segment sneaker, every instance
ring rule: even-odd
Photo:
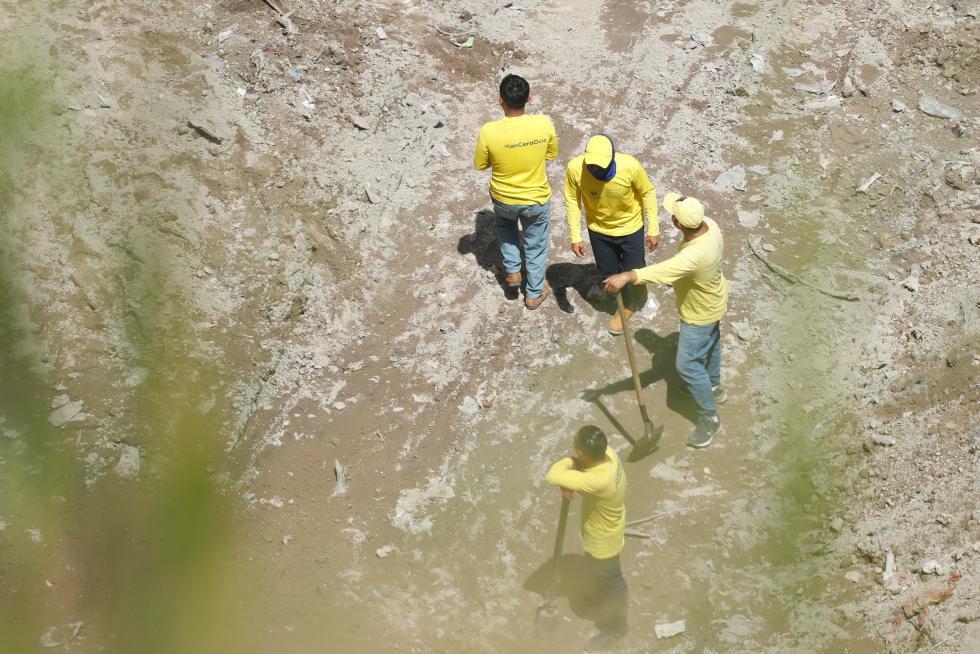
[[[712,387],[714,397],[716,404],[722,404],[726,402],[727,398],[727,392],[725,388],[719,384]],[[688,387],[686,385],[679,390],[681,394],[687,397],[693,397]]]
[[[514,287],[520,287],[522,280],[522,273],[519,271],[511,273],[507,273],[504,278],[504,281],[507,286]]]
[[[690,447],[703,448],[711,444],[714,437],[721,429],[720,419],[716,415],[710,418],[700,418],[696,426],[687,443]]]
[[[594,635],[586,644],[585,651],[590,652],[604,651],[609,649],[618,641],[626,635],[627,631],[624,629],[620,631],[601,631]]]
[[[608,332],[613,335],[616,336],[623,334],[623,328],[622,319],[618,310],[616,312],[610,321],[607,327]],[[634,314],[633,310],[627,307],[625,310],[625,315],[627,320]]]
[[[530,310],[534,310],[538,308],[541,304],[548,296],[550,292],[546,285],[544,289],[540,296],[532,298],[525,298],[525,304],[526,308]]]

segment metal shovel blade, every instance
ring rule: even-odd
[[[556,630],[560,620],[559,608],[557,602],[553,599],[547,599],[538,608],[536,619],[536,632],[538,636],[544,636],[552,634]]]
[[[651,454],[658,448],[660,439],[663,432],[663,426],[655,427],[649,422],[645,424],[644,436],[635,442],[631,451],[627,459],[628,462],[635,462],[640,460]]]

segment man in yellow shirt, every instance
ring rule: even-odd
[[[641,164],[632,156],[616,151],[613,141],[607,135],[596,135],[589,139],[585,153],[572,159],[567,166],[564,187],[564,197],[572,250],[578,258],[585,258],[585,248],[581,234],[581,206],[585,207],[585,220],[597,267],[603,278],[627,270],[643,267],[645,263],[644,245],[651,252],[660,243],[656,192]],[[644,305],[647,296],[645,287],[639,287],[626,297],[626,318]],[[622,334],[622,320],[617,310],[607,328],[614,335]]]
[[[589,425],[582,428],[577,432],[574,443],[575,456],[561,459],[552,466],[546,476],[548,483],[561,487],[563,496],[572,496],[576,491],[583,496],[581,532],[586,561],[597,586],[595,598],[596,622],[599,631],[586,645],[586,651],[600,651],[608,648],[626,634],[628,605],[627,586],[622,573],[619,556],[624,544],[626,475],[622,463],[614,450],[608,446],[605,434],[597,427]]]
[[[672,216],[672,223],[684,234],[679,252],[668,260],[650,266],[613,275],[606,279],[607,292],[616,292],[627,284],[646,284],[651,283],[672,284],[680,319],[680,335],[675,366],[699,408],[698,422],[688,442],[692,447],[707,447],[721,428],[715,400],[724,401],[720,378],[720,321],[727,311],[729,288],[722,270],[723,238],[717,223],[704,215],[704,207],[697,199],[670,192],[664,199],[663,206]]]
[[[474,157],[476,170],[492,169],[490,192],[495,214],[495,226],[505,270],[505,284],[516,289],[522,285],[519,223],[522,227],[527,276],[525,288],[525,307],[536,310],[548,295],[544,284],[548,250],[550,244],[551,190],[547,180],[545,161],[557,158],[557,138],[553,124],[547,115],[525,115],[525,105],[530,97],[530,86],[524,78],[512,74],[504,77],[499,86],[499,102],[504,114],[504,118],[484,124],[479,132]]]

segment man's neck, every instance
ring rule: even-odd
[[[525,115],[525,109],[512,109],[504,106],[504,113],[505,117],[513,118],[514,117],[519,117]]]
[[[707,223],[703,222],[700,227],[696,230],[692,232],[684,232],[684,241],[689,242],[700,236],[704,234],[708,231]]]

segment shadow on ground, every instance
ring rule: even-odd
[[[495,229],[495,213],[489,209],[482,209],[474,213],[474,229],[473,233],[465,235],[458,241],[457,251],[462,255],[473,254],[481,267],[494,273],[497,282],[507,299],[517,299],[519,292],[517,288],[507,286],[504,282],[504,269]],[[521,247],[522,257],[523,261],[523,247]]]
[[[596,590],[595,582],[589,573],[584,554],[568,553],[561,556],[558,563],[558,582],[555,592],[555,598],[567,598],[569,610],[578,617],[585,619],[593,619],[588,599]],[[551,583],[552,560],[549,558],[527,578],[524,584],[524,589],[544,597]]]
[[[679,336],[679,332],[673,332],[663,337],[646,328],[641,328],[634,333],[635,340],[651,354],[651,368],[639,372],[641,387],[646,388],[662,380],[666,385],[666,404],[668,409],[683,417],[693,424],[697,422],[697,407],[693,399],[682,392],[686,385],[677,372],[675,365]],[[625,392],[634,393],[634,387],[632,375],[623,379],[595,389],[586,389],[580,392],[584,400],[594,403],[618,431],[625,436],[634,437],[633,432],[627,432],[620,419],[612,413],[602,400],[602,397]],[[626,420],[633,421],[633,415]],[[655,416],[657,411],[650,411]],[[625,345],[623,347],[625,359]]]

